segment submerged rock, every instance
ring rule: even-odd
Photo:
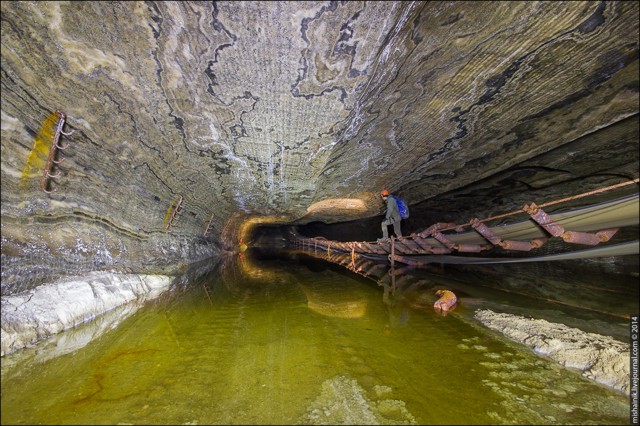
[[[2,297],[1,332],[1,356],[7,355],[70,328],[91,320],[115,308],[131,302],[155,298],[167,289],[172,281],[172,277],[161,275],[149,275],[117,274],[105,272],[94,272],[74,277],[66,277],[51,284],[43,285],[20,294]]]
[[[374,386],[375,397],[380,399],[374,402],[367,397],[366,392],[357,381],[343,376],[338,376],[323,382],[321,395],[312,403],[301,420],[301,424],[367,424],[371,425],[388,424],[416,424],[416,420],[406,408],[403,401],[387,398],[391,392],[391,388],[384,386]]]
[[[525,318],[521,316],[503,313],[497,313],[490,310],[478,310],[475,314],[476,318],[486,326],[503,334],[510,339],[524,344],[533,349],[538,353],[548,356],[564,366],[581,370],[583,376],[629,395],[630,391],[629,345],[610,337],[584,331],[561,324],[548,322],[542,319]]]

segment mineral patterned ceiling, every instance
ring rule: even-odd
[[[135,244],[155,259],[181,249],[191,257],[195,236],[217,242],[247,223],[332,223],[379,216],[383,207],[376,195],[384,186],[414,206],[501,173],[560,147],[577,146],[564,154],[585,162],[572,166],[589,170],[588,140],[607,140],[624,159],[619,179],[637,178],[638,64],[638,2],[394,2],[197,2],[2,2],[2,255],[102,255],[107,261],[131,255]],[[66,112],[65,135],[60,135],[64,162],[53,166],[48,195],[39,186],[58,116],[50,116],[56,109]],[[171,216],[179,199],[183,201],[175,219]]]

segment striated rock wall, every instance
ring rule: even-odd
[[[28,281],[25,275],[52,256],[73,271],[84,270],[84,260],[99,264],[109,257],[139,273],[155,273],[158,264],[175,269],[181,263],[221,254],[218,245],[231,246],[243,220],[265,217],[264,223],[344,222],[380,215],[382,204],[376,194],[384,186],[415,205],[517,166],[536,156],[579,141],[566,155],[576,160],[576,170],[590,170],[594,151],[602,154],[594,160],[605,163],[638,146],[637,134],[626,138],[638,117],[638,2],[187,2],[51,2],[2,2],[1,81],[1,195],[3,276]],[[621,172],[615,167],[574,174],[572,168],[560,179],[498,179],[484,199],[509,198],[516,180],[518,190],[535,191],[540,183],[557,187],[555,192],[570,194],[588,184],[617,183],[639,175],[631,156]],[[63,162],[54,166],[50,195],[38,186],[54,135],[52,113],[59,108],[67,113],[61,152]],[[182,209],[169,222],[176,197],[183,197]],[[592,145],[607,139],[611,149],[597,150]],[[540,165],[560,172],[562,164]],[[446,201],[431,205],[446,209]]]
[[[1,225],[2,233],[2,274],[1,287],[3,296],[26,291],[46,282],[54,281],[59,277],[94,271],[113,271],[124,273],[175,275],[182,272],[187,265],[209,258],[219,257],[223,251],[217,242],[199,236],[170,233],[155,233],[134,235],[125,233],[115,233],[92,221],[84,224],[62,219],[58,221],[45,215],[41,218],[29,218],[20,220],[16,218],[4,218]]]

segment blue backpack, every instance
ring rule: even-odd
[[[398,206],[401,218],[405,219],[409,218],[409,211],[408,207],[403,199],[395,196],[392,196],[395,200]]]

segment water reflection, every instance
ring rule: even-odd
[[[628,401],[625,396],[581,377],[464,319],[489,291],[475,292],[467,282],[431,271],[403,270],[391,276],[385,266],[360,263],[358,274],[299,253],[281,255],[248,251],[242,257],[228,257],[213,270],[191,275],[176,287],[81,348],[55,357],[35,360],[28,351],[2,360],[2,423],[163,424],[527,424],[589,423],[616,424],[627,422]],[[448,288],[461,298],[458,308],[445,318],[434,313],[435,289]]]
[[[389,295],[393,295],[397,303],[407,303],[415,308],[431,308],[438,299],[436,292],[440,290],[452,291],[456,296],[464,314],[479,308],[495,309],[512,314],[528,314],[554,322],[559,322],[588,331],[608,335],[627,341],[628,337],[627,323],[630,315],[639,312],[637,274],[630,273],[626,263],[584,261],[580,260],[537,263],[476,265],[428,264],[421,267],[413,266],[390,266],[384,259],[360,257],[355,258],[347,253],[310,249],[302,251],[307,255],[339,265],[367,278],[384,287],[384,302],[389,303]]]

